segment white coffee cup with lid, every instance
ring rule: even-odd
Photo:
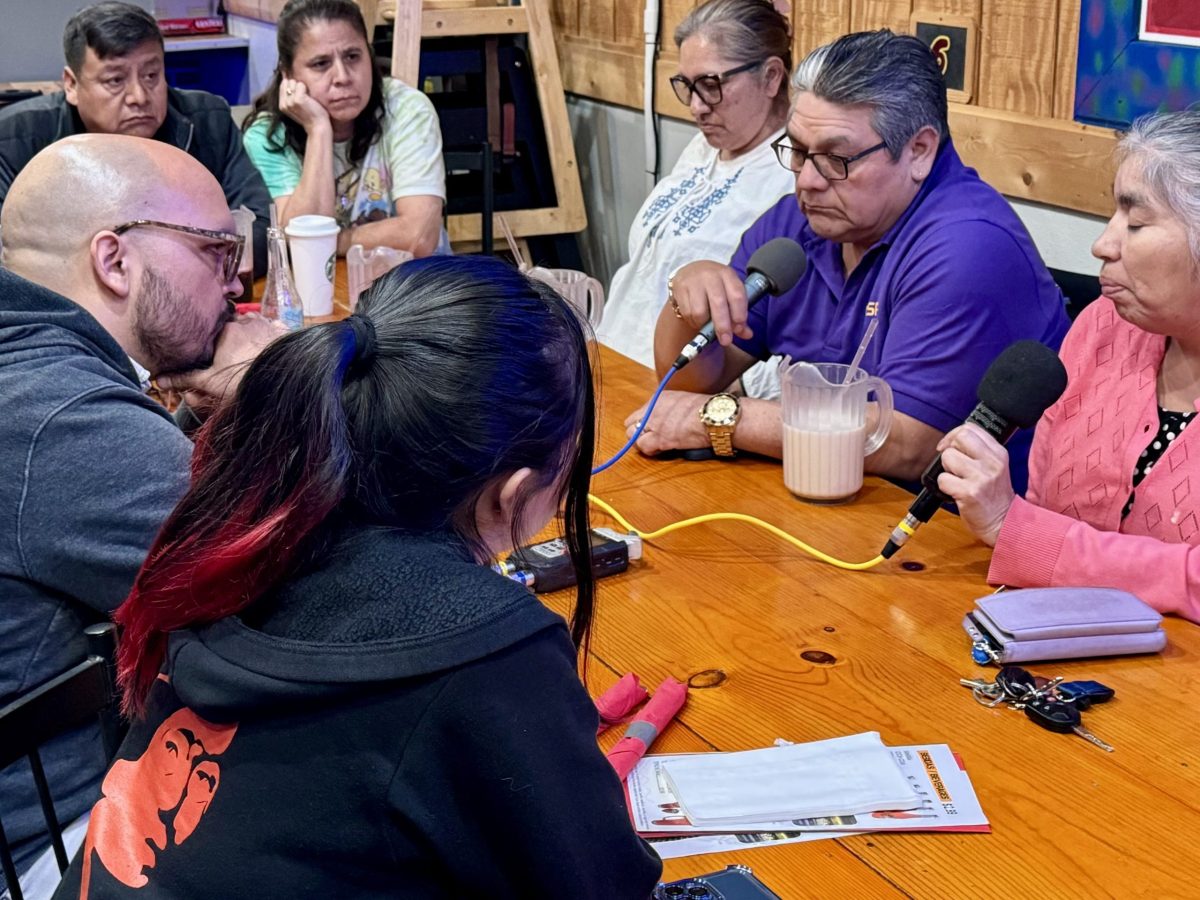
[[[288,241],[294,281],[301,300],[305,316],[327,316],[333,313],[334,275],[339,228],[334,218],[320,215],[301,215],[291,219],[285,228]]]

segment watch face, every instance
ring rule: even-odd
[[[709,399],[704,408],[704,418],[715,424],[731,424],[738,410],[738,401],[729,394],[719,394]]]

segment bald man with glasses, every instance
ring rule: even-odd
[[[169,144],[142,138],[99,134],[64,138],[37,154],[15,178],[0,215],[0,421],[0,561],[0,706],[84,659],[84,626],[103,619],[125,597],[155,534],[187,486],[191,443],[164,408],[144,393],[152,375],[164,385],[184,389],[199,408],[211,408],[236,386],[242,367],[281,331],[261,317],[233,317],[233,302],[242,292],[236,271],[244,249],[219,184],[200,162]],[[62,821],[81,815],[96,799],[103,758],[96,729],[86,729],[43,747],[42,757]],[[20,871],[46,842],[30,771],[19,763],[0,771],[0,806]]]
[[[1063,299],[1022,224],[1006,201],[961,162],[949,137],[944,79],[927,47],[915,38],[881,31],[851,34],[812,52],[797,68],[792,80],[794,96],[785,134],[771,144],[779,164],[795,176],[795,196],[783,198],[746,231],[731,261],[696,261],[675,271],[655,333],[655,364],[661,377],[706,321],[714,321],[718,339],[671,381],[637,446],[645,454],[710,447],[719,456],[749,451],[778,458],[782,455],[782,426],[778,402],[743,398],[732,400],[720,394],[756,361],[778,355],[811,362],[850,363],[872,319],[880,323],[861,365],[891,385],[896,411],[888,440],[866,461],[866,470],[911,483],[935,455],[939,437],[962,421],[976,403],[975,388],[992,359],[1015,339],[1031,338],[1057,348],[1067,328]],[[798,240],[808,256],[808,270],[795,289],[748,308],[743,284],[747,261],[757,248],[780,235]],[[1015,483],[1024,484],[1029,435],[1023,433],[1010,445]],[[676,91],[719,91],[724,72],[714,82],[675,83]],[[726,415],[717,423],[705,410],[719,398]],[[625,423],[631,435],[645,408],[633,412]]]

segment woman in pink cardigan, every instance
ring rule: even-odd
[[[948,433],[939,444],[945,469],[938,486],[957,501],[963,520],[978,537],[995,548],[988,581],[1017,587],[1098,585],[1128,590],[1159,610],[1200,622],[1200,426],[1189,427],[1200,406],[1200,109],[1140,118],[1118,145],[1119,167],[1113,188],[1118,207],[1091,252],[1103,261],[1100,277],[1102,296],[1083,310],[1059,350],[1070,379],[1064,394],[1038,422],[1030,458],[1029,490],[1024,498],[1013,495],[1005,449],[975,425],[964,425]]]

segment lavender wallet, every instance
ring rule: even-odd
[[[1156,652],[1166,645],[1166,636],[1161,626],[1161,615],[1132,594],[1117,589],[1062,587],[1002,591],[977,600],[975,609],[965,616],[963,626],[973,642],[972,655],[977,663],[1004,663]]]

